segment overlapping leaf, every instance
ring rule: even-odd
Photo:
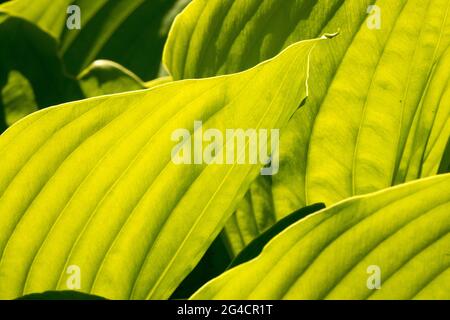
[[[81,98],[81,93],[78,89],[75,79],[65,74],[63,66],[57,53],[57,42],[46,33],[27,21],[6,15],[0,6],[0,60],[0,106],[6,114],[5,124],[10,125],[19,118],[32,112],[39,107],[43,107]]]
[[[279,221],[262,233],[253,240],[233,259],[228,268],[231,268],[248,261],[258,256],[261,252],[266,244],[274,237],[299,220],[309,215],[326,207],[322,204],[315,204],[300,209],[293,213],[285,217]]]
[[[77,1],[65,0],[16,0],[0,5],[0,92],[0,107],[4,115],[0,120],[0,131],[22,117],[37,109],[98,94],[136,89],[136,84],[122,81],[124,77],[109,78],[106,84],[97,78],[103,89],[95,88],[95,83],[87,90],[85,81],[81,91],[75,77],[83,70],[82,77],[89,73],[92,80],[96,81],[91,65],[97,58],[107,58],[126,67],[117,66],[123,73],[132,74],[127,68],[148,80],[155,78],[160,70],[160,63],[163,45],[171,23],[177,13],[187,4],[188,0],[113,0],[102,0],[98,1],[82,0]],[[67,29],[66,22],[74,12],[68,11],[69,5],[77,5],[80,9],[81,29]]]
[[[385,188],[399,183],[436,174],[450,133],[448,73],[450,34],[450,3],[445,0],[430,0],[326,1],[287,0],[281,5],[275,0],[234,1],[212,0],[195,0],[176,21],[164,55],[166,64],[175,78],[201,77],[238,71],[272,55],[293,41],[325,32],[340,30],[340,36],[327,44],[329,51],[323,51],[323,56],[315,56],[311,69],[311,82],[315,87],[305,107],[295,114],[283,136],[280,146],[280,173],[272,178],[273,203],[277,219],[305,205],[317,202],[334,203],[344,198]],[[251,238],[255,235],[243,228],[262,212],[238,216],[234,227]],[[252,206],[244,203],[242,211]]]
[[[293,225],[271,241],[257,258],[233,269],[208,283],[194,295],[193,299],[450,299],[450,174],[419,180],[368,195],[355,197],[312,215]],[[381,286],[378,290],[373,276],[380,276]]]
[[[209,79],[174,82],[153,89],[89,99],[42,110],[18,122],[0,137],[0,165],[2,172],[0,179],[0,298],[14,298],[28,293],[67,288],[68,267],[74,267],[81,272],[81,291],[109,298],[167,298],[198,261],[216,236],[258,172],[259,164],[223,165],[219,164],[177,165],[171,161],[171,150],[177,143],[170,139],[174,130],[184,128],[193,131],[194,120],[203,120],[203,129],[214,128],[224,132],[226,128],[275,129],[284,125],[305,97],[309,55],[317,39],[295,44],[274,59],[242,73]],[[215,156],[223,155],[223,148]]]
[[[176,14],[185,7],[189,0],[101,0],[94,1],[87,0],[18,0],[2,5],[1,10],[10,16],[20,18],[34,24],[60,42],[60,52],[63,57],[66,67],[70,74],[77,75],[96,59],[107,59],[115,61],[144,79],[149,80],[155,78],[159,71],[162,49],[171,24]],[[80,29],[68,29],[65,22],[73,12],[67,10],[71,4],[80,7]]]

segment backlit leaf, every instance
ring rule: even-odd
[[[170,140],[174,130],[186,128],[192,134],[194,121],[203,120],[203,129],[215,128],[223,133],[229,128],[268,129],[283,127],[308,93],[307,73],[310,53],[319,40],[310,40],[293,45],[277,57],[243,73],[207,79],[173,82],[147,90],[93,98],[41,110],[15,124],[0,137],[0,165],[2,172],[0,179],[0,298],[12,298],[35,292],[72,289],[71,285],[79,280],[80,291],[105,297],[139,299],[168,298],[183,279],[195,266],[221,229],[261,167],[257,164],[216,164],[180,165],[171,161],[171,152],[178,143]],[[248,141],[244,150],[239,150],[240,157],[249,149]],[[215,157],[223,156],[225,150],[219,149]]]
[[[446,174],[412,182],[367,195],[352,198],[307,217],[293,225],[272,240],[258,257],[229,271],[208,283],[194,295],[193,299],[450,299],[450,191],[450,175]],[[380,282],[377,286],[377,275]]]
[[[194,0],[175,22],[164,53],[165,62],[175,79],[209,76],[239,71],[273,55],[292,42],[326,32],[340,31],[340,36],[326,44],[327,48],[312,58],[310,82],[315,88],[305,106],[295,114],[283,134],[280,144],[280,172],[272,177],[273,216],[278,219],[310,203],[323,202],[329,205],[348,197],[378,190],[407,181],[437,174],[450,132],[449,74],[450,52],[450,2],[446,0],[379,0],[375,1],[355,0],[285,0],[282,5],[276,0],[231,1],[217,0]],[[244,202],[236,216],[243,226],[248,226],[258,213],[248,209],[252,205]],[[242,226],[230,233],[242,232],[251,240],[253,233]],[[237,240],[235,247],[243,247]]]

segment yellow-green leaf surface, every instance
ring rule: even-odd
[[[337,0],[329,1],[287,0],[281,5],[277,0],[237,0],[232,2],[220,0],[194,0],[174,22],[164,53],[164,62],[174,79],[212,76],[218,74],[236,72],[274,55],[293,42],[316,36],[322,32],[333,33],[340,30],[339,36],[326,43],[322,55],[315,55],[311,64],[311,76],[318,87],[311,94],[304,108],[300,109],[289,123],[289,128],[282,132],[280,148],[280,172],[271,179],[257,179],[233,216],[228,222],[225,229],[225,236],[231,251],[236,254],[240,251],[253,239],[275,222],[306,204],[302,196],[304,192],[304,177],[296,171],[303,172],[308,152],[305,141],[308,141],[320,101],[325,93],[331,78],[358,28],[366,17],[366,8],[375,1],[349,0],[345,1]],[[272,181],[282,181],[276,185],[277,198],[273,198]]]
[[[153,88],[153,87],[168,83],[174,80],[169,76],[164,76],[147,82],[143,85],[148,88]]]
[[[450,21],[448,17],[450,2],[433,0],[429,1],[376,1],[382,13],[380,30],[371,30],[363,23],[348,49],[323,99],[315,119],[308,145],[308,152],[304,172],[304,201],[308,203],[320,201],[333,203],[347,197],[382,189],[391,185],[435,174],[437,170],[450,132],[448,71],[450,56],[446,49],[450,42]]]
[[[109,298],[167,298],[195,265],[222,228],[235,206],[259,171],[260,166],[255,164],[229,165],[177,165],[171,161],[172,148],[179,143],[171,140],[173,130],[185,128],[192,132],[195,119],[203,121],[203,129],[215,128],[224,133],[227,128],[271,129],[283,126],[305,98],[308,92],[307,79],[309,56],[318,39],[294,44],[274,59],[242,73],[208,79],[173,82],[153,89],[89,99],[42,110],[18,122],[0,137],[1,166],[0,187],[0,298],[13,298],[30,293],[57,289],[66,291],[71,274],[66,272],[79,268],[81,275],[81,291]],[[219,149],[217,157],[224,153]]]
[[[164,51],[163,59],[166,66],[175,80],[190,78],[199,78],[231,73],[243,70],[276,55],[284,48],[296,41],[313,38],[326,33],[333,33],[341,29],[345,36],[347,32],[345,20],[350,24],[353,20],[362,22],[367,6],[375,1],[363,0],[320,0],[316,1],[304,0],[237,0],[233,1],[221,0],[193,0],[175,20],[169,35]]]
[[[367,195],[355,197],[311,215],[290,227],[267,244],[260,256],[231,270],[208,283],[194,295],[193,299],[450,299],[450,175],[446,174],[412,182]],[[374,269],[381,278],[380,289],[372,287],[376,283],[372,278],[375,274]]]
[[[316,86],[305,106],[295,114],[283,134],[280,144],[280,172],[271,178],[274,214],[278,219],[308,204],[323,202],[329,205],[348,197],[378,190],[403,182],[436,174],[450,133],[449,108],[450,89],[448,85],[450,51],[446,51],[450,43],[450,2],[446,0],[311,1],[303,0],[286,0],[282,5],[276,0],[235,1],[211,0],[195,0],[175,21],[164,55],[165,62],[175,79],[197,77],[238,71],[274,54],[292,41],[322,33],[340,31],[340,36],[326,44],[328,48],[312,58],[310,83]],[[237,215],[235,226],[251,239],[254,235],[245,227],[262,212],[253,212],[253,216]],[[241,213],[250,207],[244,203]]]

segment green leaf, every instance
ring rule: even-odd
[[[294,41],[326,32],[341,31],[340,36],[326,44],[328,48],[312,58],[309,82],[315,87],[305,106],[294,115],[280,140],[280,172],[272,177],[273,215],[278,219],[308,204],[322,202],[328,205],[354,195],[363,194],[437,173],[450,132],[449,112],[450,108],[449,68],[450,58],[450,2],[443,0],[383,0],[285,1],[281,7],[275,0],[253,1],[194,0],[175,22],[164,54],[164,60],[174,79],[202,77],[239,71],[277,53],[282,48]],[[368,9],[374,3],[380,10],[380,29],[372,28],[376,15],[367,15]],[[255,218],[247,214],[248,223]]]
[[[315,205],[308,206],[298,210],[285,217],[276,223],[267,230],[250,242],[233,260],[229,266],[229,269],[248,261],[256,257],[260,254],[264,247],[269,241],[288,227],[294,223],[310,214],[322,209],[325,208],[324,204],[313,204]]]
[[[129,91],[138,90],[146,88],[145,84],[135,75],[128,70],[116,63],[108,60],[96,60],[86,69],[78,77],[81,89],[86,97],[93,97],[108,94],[119,93]]]
[[[66,75],[62,64],[57,54],[57,42],[47,34],[27,21],[10,16],[4,13],[2,4],[0,8],[0,52],[0,106],[3,106],[7,123],[11,124],[21,117],[34,111],[38,108],[45,107],[80,98],[82,97],[75,79]]]
[[[66,11],[72,0],[14,0],[1,5],[0,7],[0,11],[7,14],[10,17],[26,21],[36,26],[50,36],[55,40],[59,38],[66,23],[67,14]]]
[[[193,0],[187,7],[176,19],[173,25],[164,50],[163,60],[168,70],[175,80],[191,78],[199,78],[242,71],[276,55],[284,48],[297,41],[314,38],[325,33],[334,33],[341,29],[345,35],[349,31],[344,27],[355,20],[362,20],[368,5],[374,2],[369,0],[327,0],[312,1],[306,0],[285,0],[281,6],[278,0]],[[355,16],[345,16],[351,13]]]
[[[69,74],[76,75],[89,66],[95,59],[106,59],[115,61],[135,73],[143,79],[149,80],[154,78],[158,75],[163,47],[171,24],[177,13],[181,11],[190,0],[74,0],[15,0],[15,1],[3,4],[0,9],[10,15],[24,20],[34,24],[60,42],[60,51]],[[77,5],[80,9],[81,29],[70,29],[66,28],[66,22],[73,13],[67,11],[70,5]]]
[[[450,192],[450,174],[415,181],[364,196],[357,196],[309,216],[293,225],[270,242],[258,258],[231,270],[210,282],[194,295],[193,299],[413,299],[450,299]],[[376,282],[373,277],[381,276],[381,289],[372,289]]]
[[[2,44],[0,51],[0,106],[3,114],[0,125],[0,131],[24,116],[40,108],[96,95],[134,90],[142,88],[143,84],[132,83],[134,78],[126,68],[118,65],[109,68],[107,77],[105,68],[100,69],[97,65],[90,65],[97,57],[107,58],[118,61],[148,79],[154,79],[159,72],[163,44],[166,38],[171,23],[177,13],[187,4],[188,0],[126,0],[101,0],[97,1],[83,0],[16,0],[0,5],[0,40]],[[81,12],[82,29],[69,30],[66,26],[66,20],[71,16],[67,11],[70,4],[79,5]],[[75,77],[81,70],[82,84],[83,93],[80,89]]]
[[[293,118],[291,128],[300,126],[307,117],[311,119],[310,133],[305,136],[293,135],[299,143],[291,144],[292,149],[280,150],[281,163],[292,161],[291,165],[280,169],[280,174],[273,180],[275,204],[277,210],[320,201],[331,204],[348,197],[378,190],[407,181],[436,174],[450,131],[447,81],[450,56],[446,49],[450,42],[450,21],[446,14],[450,8],[449,1],[376,1],[382,13],[382,26],[380,30],[370,30],[365,22],[359,26],[349,48],[340,52],[346,52],[334,71],[328,74],[326,90],[317,95],[311,96],[309,114],[301,114]],[[311,73],[311,84],[323,79],[323,72],[313,67]]]
[[[239,206],[237,211],[226,225],[226,236],[230,249],[235,255],[272,224],[292,212],[306,205],[301,196],[303,192],[303,178],[297,171],[301,171],[307,154],[307,148],[304,144],[310,133],[317,107],[315,102],[327,87],[327,75],[332,72],[343,55],[358,27],[366,17],[366,8],[375,1],[350,0],[345,1],[299,1],[287,0],[281,6],[274,0],[238,0],[234,1],[212,0],[194,0],[176,20],[172,28],[164,53],[164,62],[174,79],[214,76],[212,75],[236,72],[272,56],[293,42],[312,37],[322,32],[334,32],[341,30],[341,34],[327,44],[326,55],[313,57],[316,62],[310,66],[314,76],[320,72],[320,78],[316,76],[317,90],[311,93],[312,101],[308,101],[304,109],[296,113],[290,124],[290,129],[284,131],[281,138],[280,153],[281,172],[266,181],[258,180],[252,185],[252,189]],[[276,181],[276,198],[272,191],[272,178]],[[254,198],[263,199],[266,203],[252,204]],[[264,221],[263,225],[258,228],[255,222]]]
[[[215,128],[224,134],[226,128],[259,129],[281,128],[307,96],[307,75],[310,52],[318,40],[311,40],[295,44],[275,58],[243,73],[207,79],[174,82],[147,90],[93,98],[41,110],[15,124],[0,137],[1,158],[0,197],[0,298],[14,298],[25,294],[50,290],[66,290],[75,276],[80,275],[80,291],[110,298],[155,299],[168,297],[195,266],[220,231],[260,169],[260,164],[214,164],[182,165],[171,162],[171,152],[181,144],[172,141],[174,130],[185,128],[192,133],[194,121],[203,120],[203,129]],[[239,150],[239,157],[249,150],[249,145],[246,141],[244,150]],[[220,149],[214,154],[219,157],[224,155],[224,150]],[[191,138],[182,145],[190,146]],[[80,271],[73,275],[70,270]]]
[[[95,59],[107,59],[115,61],[138,75],[142,79],[149,80],[157,77],[160,70],[160,63],[164,44],[171,24],[176,14],[184,8],[190,0],[103,0],[97,1],[83,0],[73,2],[80,7],[82,15],[82,26],[80,30],[70,30],[64,28],[61,39],[61,48],[64,60],[70,72],[77,74]]]
[[[8,126],[12,124],[25,116],[37,110],[37,103],[30,82],[19,72],[15,70],[9,71],[9,73],[6,85],[2,88],[1,93],[3,107],[5,111],[5,121]]]

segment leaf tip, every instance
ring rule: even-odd
[[[321,38],[324,39],[331,39],[339,35],[340,33],[340,28],[337,32],[331,33],[324,33]]]

